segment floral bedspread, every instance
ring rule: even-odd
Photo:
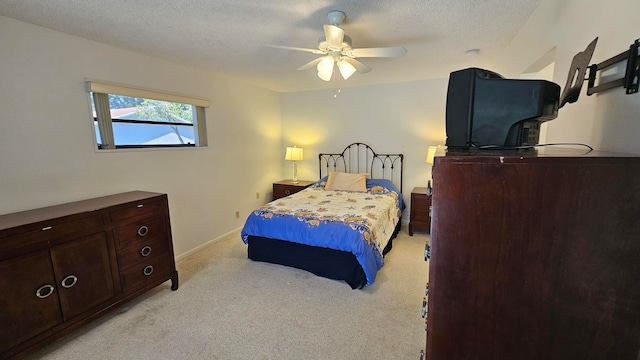
[[[389,186],[381,186],[386,182],[368,181],[367,192],[330,191],[324,189],[324,182],[319,182],[299,192],[269,203],[255,210],[248,218],[241,233],[242,240],[247,243],[249,235],[290,241],[308,245],[324,247],[353,253],[362,267],[367,277],[367,285],[373,284],[377,271],[384,265],[382,252],[390,239],[401,216],[404,205],[399,191],[389,182]]]

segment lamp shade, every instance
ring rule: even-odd
[[[334,65],[334,59],[331,55],[327,55],[317,64],[318,76],[320,78],[325,81],[330,81],[332,77]]]
[[[345,80],[349,79],[356,71],[356,68],[343,57],[337,64],[340,72],[342,76]]]
[[[286,150],[285,160],[299,161],[303,160],[303,150],[302,148],[298,148],[294,146],[295,147],[287,147]]]
[[[436,151],[437,151],[437,146],[429,146],[425,162],[429,164],[433,165]]]

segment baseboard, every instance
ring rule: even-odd
[[[175,260],[178,261],[184,258],[202,250],[223,239],[232,234],[239,232],[241,229],[241,227],[239,227],[207,242],[188,251],[177,256],[176,256]]]

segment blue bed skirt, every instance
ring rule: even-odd
[[[312,246],[288,241],[255,236],[248,236],[248,258],[252,260],[266,262],[288,266],[308,271],[318,276],[336,280],[343,280],[349,284],[352,289],[361,289],[367,284],[367,279],[362,267],[353,253],[344,251]],[[383,255],[391,250],[393,241],[400,229],[400,221],[383,252]]]

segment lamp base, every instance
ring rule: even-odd
[[[297,174],[297,165],[295,159],[293,162],[293,179],[291,183],[293,184],[297,184],[298,183]]]

